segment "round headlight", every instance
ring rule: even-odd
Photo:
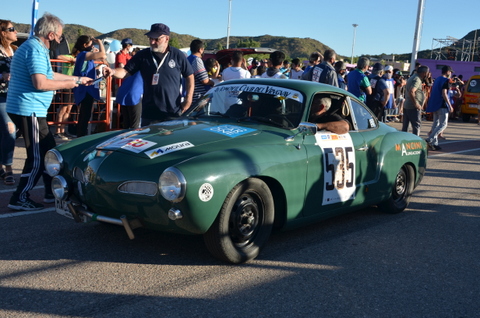
[[[164,171],[161,175],[159,179],[159,189],[162,196],[167,200],[174,202],[180,202],[184,197],[186,189],[186,181],[182,173],[176,168],[170,167]]]
[[[45,169],[48,174],[52,177],[58,175],[63,167],[63,159],[60,153],[55,149],[51,149],[46,153],[44,162],[45,164]]]
[[[66,200],[68,197],[68,185],[65,179],[61,176],[57,176],[52,179],[52,191],[56,199],[62,200]]]

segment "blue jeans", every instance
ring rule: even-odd
[[[448,108],[440,108],[440,109],[434,112],[433,115],[433,120],[432,129],[428,138],[427,137],[427,142],[431,143],[436,146],[438,146],[438,135],[444,131],[447,127],[448,121],[448,115],[449,113]]]
[[[0,164],[8,166],[13,164],[13,159],[15,144],[16,134],[16,130],[15,126],[6,111],[6,97],[0,96]],[[10,130],[8,129],[10,125]]]

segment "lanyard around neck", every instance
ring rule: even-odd
[[[153,61],[157,69],[156,72],[158,74],[160,69],[164,62],[166,58],[169,53],[169,51],[166,52],[159,65],[153,54],[155,53],[151,52]]]

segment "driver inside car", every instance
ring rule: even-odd
[[[331,98],[327,97],[323,97],[319,95],[316,95],[313,100],[311,107],[309,118],[309,122],[315,123],[318,129],[321,130],[325,129],[332,132],[336,134],[344,134],[348,132],[350,126],[348,122],[338,114],[328,112],[332,104]]]

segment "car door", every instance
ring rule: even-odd
[[[378,123],[373,114],[357,101],[348,99],[346,101],[351,112],[345,118],[351,122],[352,129],[347,134],[339,135],[326,131],[319,131],[313,136],[306,136],[304,142],[308,159],[306,190],[305,215],[322,214],[334,214],[339,213],[351,207],[363,204],[368,195],[364,190],[371,182],[375,182],[377,159],[374,145],[377,141],[375,133]]]

